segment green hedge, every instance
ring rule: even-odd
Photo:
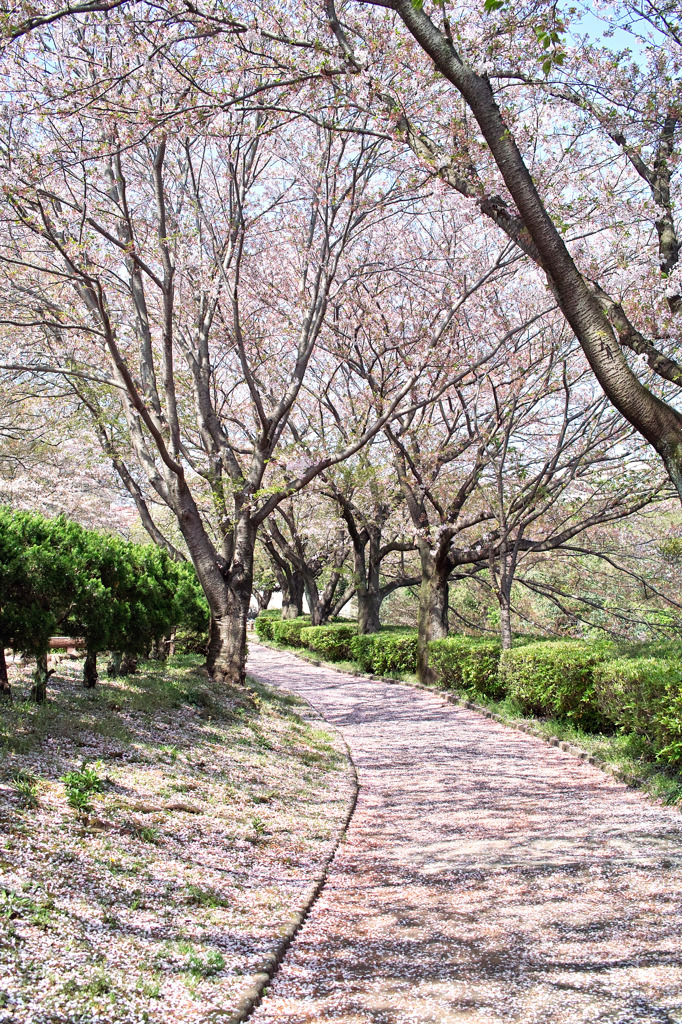
[[[350,653],[352,658],[363,671],[386,675],[416,672],[417,646],[417,631],[404,627],[386,627],[378,633],[354,636],[350,641]]]
[[[500,682],[506,692],[515,699],[524,711],[534,715],[568,719],[587,731],[612,727],[612,721],[601,709],[595,689],[594,672],[596,666],[607,659],[614,652],[614,645],[607,642],[590,642],[578,640],[531,643],[502,653],[499,666]]]
[[[343,622],[320,626],[308,626],[301,630],[301,639],[302,645],[319,654],[324,658],[330,661],[346,661],[351,660],[351,641],[356,635],[358,629],[355,625]]]
[[[271,639],[277,643],[282,645],[294,647],[299,647],[303,646],[301,639],[301,630],[310,625],[310,616],[302,616],[297,618],[281,620],[272,619],[271,634]]]
[[[434,671],[439,682],[444,688],[463,689],[497,700],[505,695],[505,688],[500,679],[498,673],[501,651],[500,641],[476,637],[460,636],[449,637],[429,642],[429,665]]]
[[[406,631],[382,632],[375,634],[375,638],[372,656],[372,669],[374,673],[381,675],[393,675],[403,673],[415,673],[417,666],[417,656],[418,636],[416,630]]]
[[[352,660],[356,662],[362,671],[370,673],[374,671],[373,666],[373,660],[375,639],[381,634],[370,634],[354,635],[351,639],[349,643],[350,652]]]
[[[281,609],[273,609],[259,613],[254,622],[254,630],[256,634],[260,639],[269,640],[273,640],[272,629],[273,624],[281,619]]]
[[[598,704],[603,713],[625,732],[638,734],[647,740],[652,755],[667,763],[678,767],[682,766],[682,666],[677,659],[646,657],[629,658],[623,657],[597,666],[594,671],[595,688]]]

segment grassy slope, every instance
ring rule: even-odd
[[[40,708],[18,700],[0,711],[0,1021],[70,1022],[199,1021],[213,1008],[226,1012],[235,1004],[265,953],[272,950],[286,921],[301,904],[307,885],[317,874],[344,813],[352,782],[339,739],[296,714],[308,708],[251,681],[245,691],[213,686],[191,658],[177,659],[163,671],[149,663],[137,676],[103,683],[90,692],[63,671],[52,678],[48,704]],[[65,773],[79,769],[86,760],[103,783],[103,791],[86,793],[81,811],[69,804]],[[14,687],[18,695],[29,688],[26,678]]]

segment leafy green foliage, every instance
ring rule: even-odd
[[[416,670],[417,630],[401,627],[383,627],[378,633],[352,636],[349,643],[351,657],[363,671],[389,675],[405,672],[413,674]]]
[[[272,619],[272,640],[285,646],[298,647],[302,647],[301,634],[301,630],[310,625],[310,620],[309,616],[302,616],[297,618],[284,620]]]
[[[260,613],[257,617],[254,623],[254,630],[259,638],[265,640],[273,640],[272,628],[275,621],[281,620],[281,610],[277,609],[272,609]]]
[[[211,977],[221,972],[225,966],[225,962],[223,954],[219,950],[213,949],[209,949],[204,956],[193,950],[189,954],[187,962],[187,970],[192,974],[196,976],[207,977]]]
[[[324,658],[330,661],[343,661],[351,659],[351,642],[357,633],[357,627],[347,623],[334,623],[323,626],[308,626],[301,630],[301,644],[309,649],[318,653]]]
[[[101,792],[104,788],[104,781],[99,777],[95,768],[84,764],[80,769],[73,770],[65,774],[61,779],[65,786],[68,804],[80,812],[89,812],[92,808],[91,794]]]
[[[195,631],[207,631],[208,609],[192,566],[175,563],[155,545],[133,545],[113,536],[87,530],[61,516],[51,520],[41,515],[0,508],[0,639],[6,645],[32,657],[45,658],[51,635],[57,632],[85,639],[88,651],[115,650],[142,655],[177,624]]]
[[[400,631],[388,631],[375,634],[375,639],[372,659],[373,671],[381,675],[387,675],[416,672],[418,637],[417,631],[405,629]]]
[[[38,787],[39,781],[37,776],[29,770],[23,769],[18,769],[12,776],[13,781],[16,792],[21,797],[22,803],[25,808],[35,808],[39,806],[38,795]]]
[[[595,667],[595,687],[598,703],[603,713],[625,732],[637,734],[645,739],[651,755],[678,768],[682,765],[682,666],[678,659],[650,657],[622,658]]]
[[[462,689],[494,699],[498,699],[504,695],[504,687],[497,675],[501,652],[500,641],[476,637],[460,636],[449,636],[444,639],[432,641],[429,645],[429,664],[434,670],[441,685],[446,688]]]
[[[356,635],[352,637],[349,643],[350,654],[352,659],[357,663],[362,671],[367,672],[373,672],[373,663],[375,639],[381,634],[372,634]]]
[[[516,700],[523,710],[534,715],[568,719],[587,731],[612,727],[612,722],[601,709],[595,689],[594,674],[595,667],[610,657],[614,650],[613,644],[603,641],[566,640],[556,642],[550,641],[528,644],[502,653],[499,668],[500,683],[506,692]]]

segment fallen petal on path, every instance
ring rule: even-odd
[[[361,787],[356,813],[331,868],[326,886],[252,1020],[258,1024],[298,1024],[333,1021],[337,1024],[491,1024],[502,1021],[523,1024],[625,1024],[682,1021],[682,819],[677,811],[660,807],[578,758],[422,691],[344,674],[307,664],[287,653],[252,645],[248,671],[266,683],[300,694],[343,733],[355,760]]]

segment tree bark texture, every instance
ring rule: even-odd
[[[0,699],[11,700],[12,696],[11,688],[9,682],[4,647],[0,639]]]
[[[418,619],[418,640],[417,673],[421,682],[427,684],[433,682],[435,677],[429,666],[428,645],[431,640],[442,639],[448,635],[448,605],[449,591],[448,580],[450,573],[449,565],[438,565],[428,549],[428,542],[422,542],[421,547],[422,579],[420,591]]]
[[[98,681],[97,662],[97,651],[90,648],[87,649],[83,669],[83,684],[85,689],[91,689],[95,687]]]
[[[184,538],[208,604],[211,617],[206,668],[216,680],[234,685],[243,685],[245,677],[246,639],[246,624],[253,584],[254,552],[257,527],[246,509],[238,510],[232,525],[232,531],[224,546],[230,557],[218,555],[203,526],[199,511],[187,487],[179,487],[175,497],[178,518]]]
[[[501,590],[498,598],[500,615],[500,635],[502,650],[508,650],[512,648],[511,608],[510,595],[503,590]]]
[[[381,534],[376,530],[373,535],[366,532],[353,538],[354,572],[358,612],[358,633],[363,635],[378,632],[381,626],[380,613],[382,598],[380,579],[380,550]]]
[[[299,617],[303,614],[304,582],[301,574],[296,571],[288,571],[284,577],[284,583],[282,589],[282,619],[290,619]]]
[[[33,686],[30,693],[30,699],[34,702],[39,704],[45,702],[47,698],[47,683],[54,670],[48,669],[47,658],[47,653],[39,655],[36,659],[36,666],[32,675],[33,682]]]

